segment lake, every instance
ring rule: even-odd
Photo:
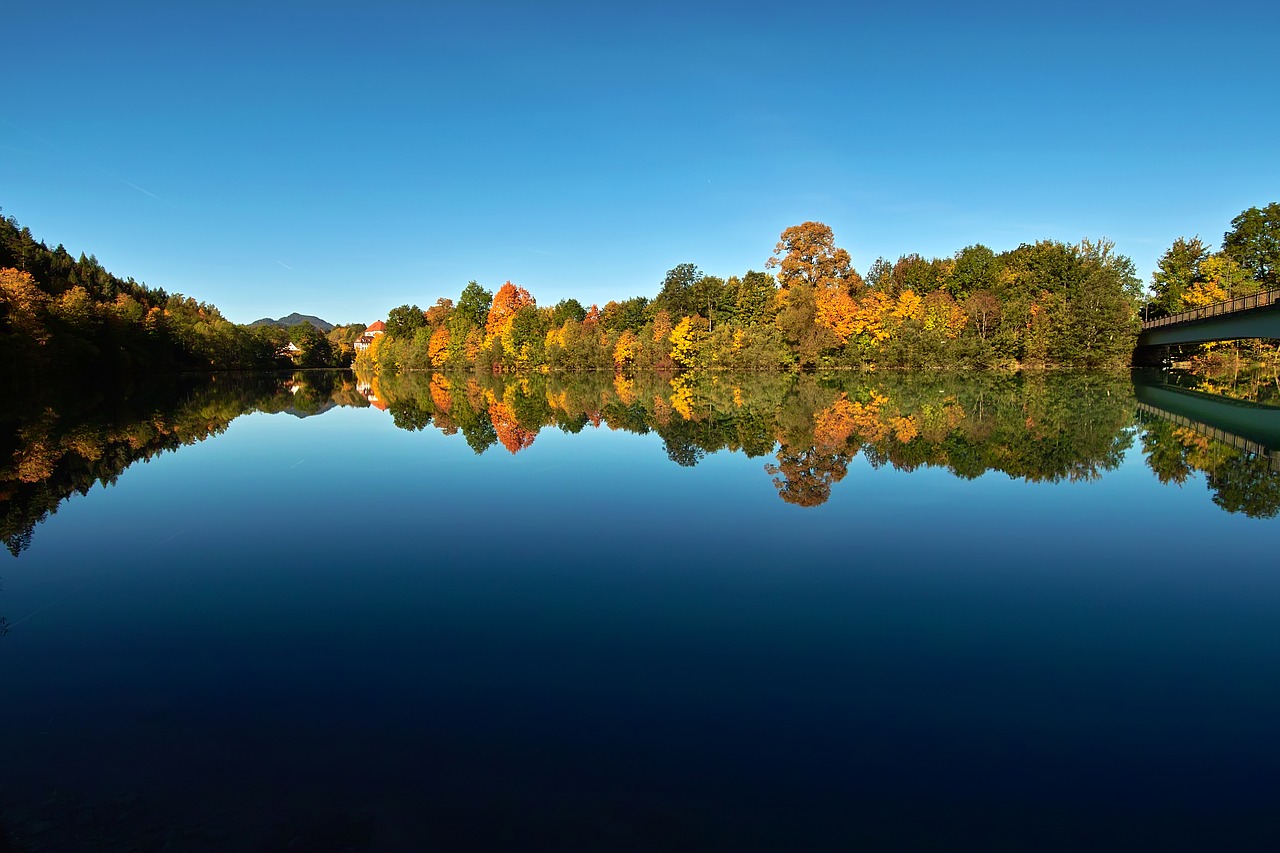
[[[1,850],[830,849],[1268,848],[1280,830],[1280,521],[1280,408],[1224,398],[1157,375],[940,378],[890,375],[522,378],[305,373],[170,380],[16,404],[5,415],[0,501],[0,666]]]

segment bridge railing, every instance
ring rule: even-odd
[[[1246,310],[1280,304],[1280,289],[1274,289],[1215,303],[1153,320],[1143,322],[1142,329],[1149,329],[1178,324]]]

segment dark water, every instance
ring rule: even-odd
[[[1272,849],[1280,829],[1280,489],[1276,411],[1108,376],[1007,379],[721,377],[695,384],[656,378],[515,381],[419,376],[358,386],[353,376],[310,374],[149,387],[124,397],[29,406],[6,418],[0,532],[13,555],[0,560],[0,802],[9,850],[810,849]]]

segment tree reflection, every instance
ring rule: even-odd
[[[1280,514],[1280,474],[1270,459],[1212,438],[1190,425],[1180,425],[1146,415],[1142,431],[1142,445],[1147,457],[1147,465],[1163,483],[1184,484],[1197,473],[1203,473],[1214,503],[1228,512],[1242,514],[1252,518],[1273,518]]]
[[[859,453],[872,468],[886,466],[905,471],[938,467],[968,480],[994,471],[1030,482],[1090,481],[1117,467],[1136,436],[1151,472],[1163,483],[1180,484],[1203,472],[1216,505],[1229,512],[1265,519],[1280,515],[1280,475],[1274,462],[1216,442],[1197,430],[1146,415],[1135,432],[1135,395],[1127,376],[931,376],[840,373],[836,375],[747,374],[508,376],[426,373],[380,376],[310,373],[177,380],[131,391],[20,402],[0,416],[0,540],[15,557],[30,546],[35,526],[70,496],[116,480],[132,463],[220,434],[240,414],[257,411],[314,417],[342,405],[386,410],[397,427],[410,431],[436,429],[448,436],[459,434],[477,455],[499,445],[514,455],[530,449],[543,428],[570,434],[601,428],[640,435],[656,433],[670,462],[692,469],[711,454],[727,451],[753,458],[774,457],[761,467],[785,503],[806,508],[826,504]]]
[[[830,498],[832,485],[839,482],[847,475],[850,456],[842,453],[825,453],[815,446],[795,452],[789,452],[785,448],[778,451],[777,456],[778,464],[765,465],[765,469],[773,478],[773,483],[784,502],[804,507],[818,506]]]

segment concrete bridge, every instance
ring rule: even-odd
[[[1138,347],[1162,346],[1242,339],[1280,339],[1280,289],[1273,289],[1256,294],[1216,303],[1143,323],[1137,343]]]
[[[1166,385],[1148,384],[1135,377],[1134,387],[1139,412],[1147,416],[1154,416],[1193,430],[1201,435],[1243,451],[1250,455],[1267,459],[1272,472],[1280,474],[1280,408],[1257,404]]]

